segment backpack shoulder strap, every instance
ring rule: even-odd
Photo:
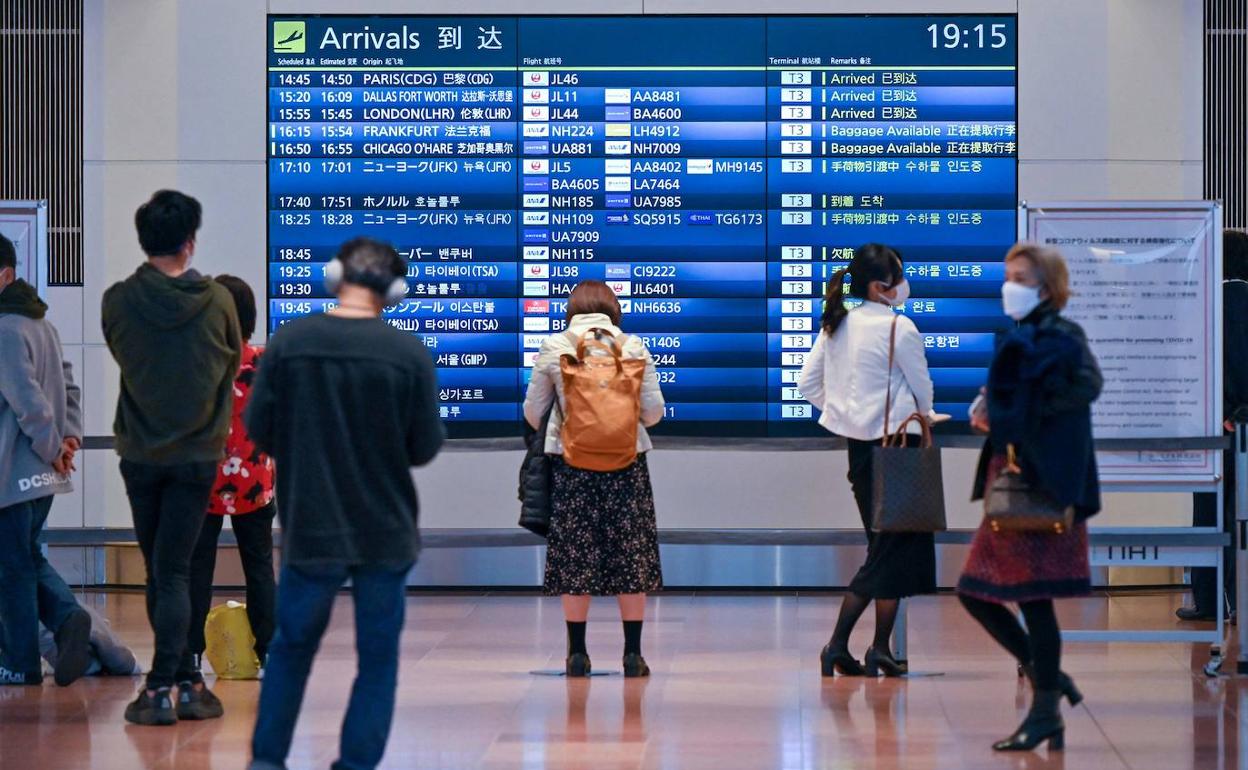
[[[580,336],[569,329],[562,333],[562,335],[568,342],[572,349],[570,353],[565,353],[561,355],[567,356],[569,355],[577,359]]]

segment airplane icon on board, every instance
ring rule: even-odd
[[[273,52],[278,53],[306,53],[306,22],[299,20],[295,21],[274,21],[273,36]]]

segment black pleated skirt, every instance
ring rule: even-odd
[[[867,558],[850,583],[849,589],[858,595],[876,599],[897,599],[936,591],[936,569],[934,535],[930,533],[908,533],[874,532],[871,527],[873,498],[872,481],[872,451],[880,442],[848,439],[849,470],[848,476],[868,542]],[[908,445],[917,445],[918,436],[908,438]]]

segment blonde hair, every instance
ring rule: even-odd
[[[1015,244],[1005,256],[1005,264],[1017,259],[1025,259],[1031,263],[1036,276],[1047,293],[1047,300],[1057,311],[1065,308],[1071,296],[1069,281],[1069,272],[1065,261],[1061,254],[1055,249],[1032,243],[1021,242]]]

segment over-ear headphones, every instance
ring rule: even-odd
[[[394,306],[405,298],[409,289],[407,281],[407,262],[394,251],[391,267],[393,278],[389,279],[372,273],[356,271],[349,273],[340,253],[324,266],[324,285],[328,292],[336,295],[344,282],[354,283],[371,289],[383,297],[385,306]]]

